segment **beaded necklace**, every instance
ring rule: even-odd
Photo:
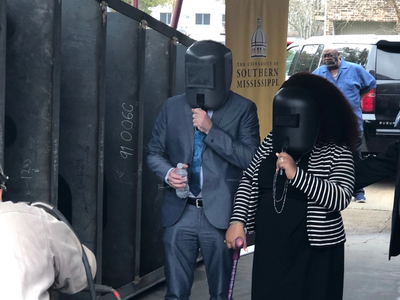
[[[276,213],[281,214],[284,208],[286,200],[288,186],[289,180],[286,178],[282,194],[280,198],[281,199],[276,199],[276,187],[278,172],[281,170],[276,170],[274,175],[273,182],[273,188],[272,193],[274,204],[274,208],[276,212]],[[283,201],[280,211],[277,207],[277,203],[281,202]],[[296,166],[297,166],[300,161],[302,157],[302,155],[296,162],[295,160]]]

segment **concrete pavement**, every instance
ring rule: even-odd
[[[344,300],[400,300],[400,257],[396,257],[388,261],[388,251],[394,188],[394,180],[388,180],[366,188],[367,203],[361,204],[352,202],[346,210],[342,212],[347,235],[347,241],[345,245],[345,277]],[[240,257],[235,283],[234,296],[235,300],[250,300],[251,275],[253,254]],[[208,290],[204,264],[199,264],[195,276],[195,280],[192,290],[191,300],[208,300]],[[165,283],[160,283],[147,291],[132,298],[138,300],[162,300],[165,293]]]

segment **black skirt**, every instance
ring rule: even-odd
[[[341,300],[343,292],[344,260],[344,242],[330,247],[311,247],[307,235],[307,200],[304,194],[289,185],[287,189],[286,199],[282,198],[286,177],[278,175],[276,188],[277,194],[275,198],[278,202],[273,200],[272,191],[276,157],[272,156],[263,161],[260,167],[259,176],[259,188],[262,195],[259,201],[256,216],[256,231],[252,281],[252,300],[289,300],[293,299],[300,300]],[[308,156],[301,158],[298,166],[303,169],[307,169]]]

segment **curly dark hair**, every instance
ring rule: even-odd
[[[282,84],[281,88],[290,87],[298,87],[305,88],[313,94],[318,103],[319,119],[319,131],[317,139],[317,142],[324,142],[328,143],[333,141],[337,144],[346,144],[350,149],[354,150],[357,140],[360,135],[357,117],[348,101],[341,91],[336,86],[326,79],[318,75],[307,72],[300,72],[293,75],[286,81]]]

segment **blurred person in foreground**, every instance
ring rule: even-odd
[[[2,202],[1,195],[5,186],[3,182],[0,192],[0,299],[25,300],[50,300],[49,289],[53,289],[65,293],[74,294],[82,290],[88,285],[85,268],[82,259],[82,246],[75,234],[64,222],[58,220],[40,208],[29,205],[25,203]],[[96,272],[96,258],[90,250],[84,247],[91,269],[94,278]]]
[[[392,216],[391,234],[389,248],[389,259],[394,256],[398,256],[400,253],[400,164],[400,141],[398,140],[388,146],[385,151],[376,155],[371,155],[355,164],[356,178],[355,185],[355,189],[367,186],[380,181],[396,176],[395,185],[395,189]],[[396,117],[395,127],[399,128],[400,124],[398,123],[400,114]]]
[[[322,51],[323,65],[313,71],[313,74],[319,75],[327,79],[339,88],[345,96],[351,105],[357,117],[359,129],[359,137],[355,148],[353,152],[354,161],[356,162],[362,159],[361,150],[363,135],[363,125],[361,101],[362,99],[371,89],[376,88],[376,79],[370,74],[360,65],[346,61],[342,58],[340,58],[340,54],[336,48],[328,47]],[[353,195],[354,199],[357,203],[366,203],[365,191],[361,188],[354,191]]]
[[[343,293],[345,233],[340,211],[346,208],[350,203],[354,186],[354,166],[352,152],[358,137],[356,116],[343,94],[332,84],[322,77],[308,73],[297,73],[284,82],[274,99],[273,116],[274,120],[273,131],[264,139],[243,176],[237,192],[230,226],[226,234],[226,243],[229,248],[235,248],[234,241],[239,237],[246,238],[245,231],[256,233],[252,280],[252,300],[277,299],[318,300],[341,300]],[[315,117],[314,123],[299,134],[293,131],[286,152],[280,151],[279,146],[282,137],[282,128],[274,124],[283,116],[283,124],[291,122],[290,113],[293,109],[286,109],[287,114],[277,115],[275,104],[278,98],[283,104],[299,100],[303,104],[315,103],[315,108],[305,117],[300,114],[299,119],[309,121]],[[297,144],[290,141],[297,139],[301,142],[308,139],[308,144],[295,151]],[[294,122],[286,128],[288,132],[296,127]],[[286,176],[278,174],[282,168]]]

